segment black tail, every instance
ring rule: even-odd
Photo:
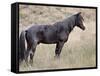
[[[25,31],[22,31],[20,36],[19,43],[19,60],[20,62],[23,61],[25,56],[24,55],[25,49],[26,51],[25,44]]]

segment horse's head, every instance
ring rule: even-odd
[[[85,27],[83,23],[84,20],[82,16],[81,17],[81,12],[80,12],[76,14],[76,26],[83,30],[85,30]]]

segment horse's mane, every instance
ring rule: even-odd
[[[76,21],[76,15],[71,15],[73,16],[68,17],[61,21],[59,21],[55,23],[54,22],[54,26],[61,26],[70,32],[72,31],[75,25]]]

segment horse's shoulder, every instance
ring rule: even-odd
[[[62,25],[58,25],[57,28],[56,28],[58,33],[62,32],[63,30],[64,32],[64,27]]]

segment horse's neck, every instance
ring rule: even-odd
[[[75,26],[76,19],[73,15],[72,17],[70,17],[66,19],[63,21],[65,28],[65,29],[69,30],[69,33],[72,31]]]
[[[72,16],[59,22],[54,23],[54,27],[60,27],[64,28],[65,31],[70,33],[73,29],[75,26],[76,19],[75,16]]]

